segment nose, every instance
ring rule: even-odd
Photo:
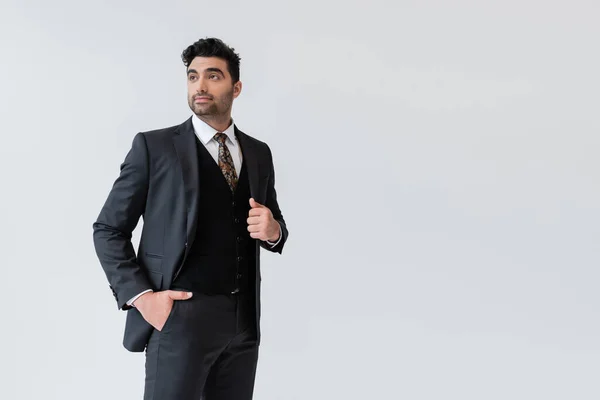
[[[207,91],[207,86],[206,81],[203,77],[199,77],[196,82],[195,88],[197,93],[199,94],[206,93]]]

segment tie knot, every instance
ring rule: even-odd
[[[226,138],[227,140],[227,135],[221,132],[217,132],[216,134],[215,132],[214,138],[216,141],[222,145],[225,144]]]

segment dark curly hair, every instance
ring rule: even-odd
[[[217,38],[205,38],[197,41],[184,50],[181,57],[185,66],[188,67],[195,57],[217,57],[225,60],[228,65],[228,70],[232,78],[233,84],[240,80],[240,62],[241,58],[234,51],[235,49],[228,46],[221,40]]]

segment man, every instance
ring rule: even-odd
[[[137,134],[97,220],[93,225],[95,249],[120,309],[127,310],[123,345],[132,352],[146,351],[146,373],[144,399],[163,400],[231,400],[252,399],[260,338],[260,247],[280,254],[288,236],[288,231],[278,204],[274,183],[275,177],[271,151],[266,144],[240,131],[231,118],[232,102],[241,92],[242,84],[239,78],[240,57],[218,38],[206,38],[196,42],[183,51],[182,57],[187,73],[188,103],[194,115],[180,125]],[[131,235],[141,216],[145,219],[137,255],[131,242]]]

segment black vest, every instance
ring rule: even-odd
[[[199,209],[196,236],[181,272],[173,283],[173,287],[209,294],[228,294],[238,292],[251,293],[255,284],[255,239],[251,238],[247,228],[247,219],[250,208],[249,201],[250,195],[248,175],[243,161],[235,191],[232,193],[218,165],[202,143],[196,138],[199,161]]]

